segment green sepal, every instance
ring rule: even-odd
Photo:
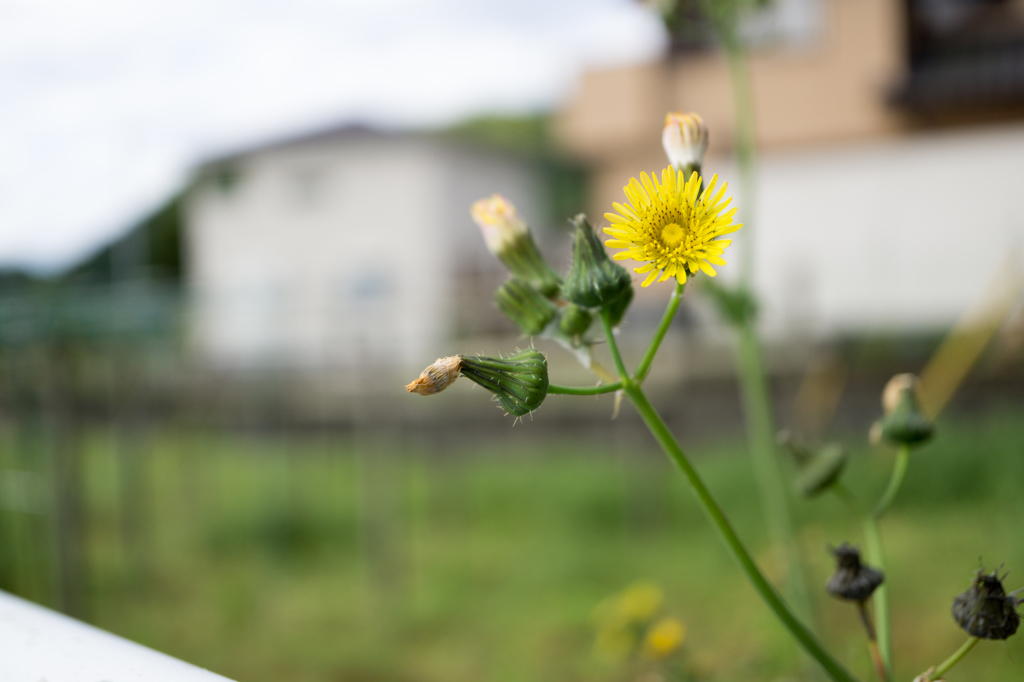
[[[585,308],[598,309],[615,307],[618,319],[623,315],[632,295],[632,286],[631,277],[628,271],[614,262],[608,256],[603,245],[584,215],[580,214],[571,220],[575,227],[572,265],[564,280],[562,288],[564,296],[571,302]],[[621,299],[628,296],[624,305]]]
[[[784,431],[779,434],[778,443],[793,456],[797,467],[795,488],[801,496],[810,498],[825,490],[838,481],[848,459],[847,450],[837,442],[815,447],[809,446],[800,436]]]
[[[528,283],[518,278],[513,277],[500,286],[494,296],[494,301],[501,312],[512,321],[527,335],[533,335],[540,334],[549,323],[554,319],[558,312],[554,304],[544,295]]]
[[[565,307],[561,309],[558,325],[559,331],[571,338],[579,337],[586,333],[593,321],[593,317],[588,311],[573,303],[569,303]]]
[[[495,358],[483,356],[460,356],[462,360],[461,375],[495,394],[505,411],[515,416],[523,416],[537,409],[543,402],[546,397],[549,383],[546,358],[540,352],[533,349],[526,349],[506,358]]]
[[[925,442],[931,438],[934,432],[934,427],[931,421],[919,407],[914,389],[909,387],[901,392],[896,408],[882,419],[881,433],[883,438],[895,444],[914,445]]]
[[[797,475],[796,486],[799,493],[805,497],[812,497],[824,491],[838,481],[846,464],[848,457],[846,449],[836,442],[822,447],[815,452],[810,460],[806,462]]]
[[[510,243],[502,253],[498,254],[499,258],[516,278],[526,281],[547,297],[552,298],[558,294],[561,282],[560,278],[543,257],[531,233],[526,234]]]

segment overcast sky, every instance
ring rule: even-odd
[[[178,188],[196,162],[222,151],[324,125],[356,120],[388,127],[437,126],[479,113],[532,111],[554,107],[568,94],[584,67],[636,62],[655,58],[665,45],[658,21],[637,3],[626,0],[526,0],[492,3],[470,0],[144,0],[4,0],[0,2],[0,267],[18,264],[45,271],[65,266],[118,234]]]

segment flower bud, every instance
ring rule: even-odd
[[[407,385],[406,390],[411,393],[416,393],[420,395],[430,395],[438,393],[444,390],[458,378],[461,368],[462,361],[460,356],[451,356],[444,358],[439,358],[431,365],[426,368],[417,379]]]
[[[809,446],[801,439],[783,430],[779,435],[779,444],[792,454],[797,464],[796,488],[801,495],[808,498],[817,495],[838,481],[848,459],[846,450],[840,444],[834,443],[815,448]]]
[[[837,561],[837,568],[826,585],[826,590],[835,597],[842,599],[860,602],[866,601],[874,591],[885,580],[882,572],[868,566],[861,564],[859,550],[844,542],[840,547],[831,550]]]
[[[619,324],[626,312],[632,300],[634,293],[632,286],[626,289],[623,294],[613,301],[607,306],[610,322],[613,327]]]
[[[571,338],[579,337],[585,333],[589,328],[593,320],[592,315],[586,310],[572,303],[570,303],[560,310],[560,316],[558,325],[559,331]]]
[[[934,429],[931,421],[921,408],[919,401],[919,380],[913,374],[901,374],[893,377],[885,387],[882,399],[884,414],[881,424],[881,435],[883,439],[896,444],[911,445],[926,442],[933,434]]]
[[[520,327],[524,334],[529,335],[540,334],[544,329],[555,317],[558,311],[553,303],[529,284],[517,278],[513,277],[505,282],[495,293],[494,299],[499,310]]]
[[[500,195],[495,194],[488,198],[479,200],[471,206],[471,215],[483,233],[488,249],[506,265],[513,275],[533,285],[546,296],[553,296],[558,292],[560,279],[543,258],[527,225],[518,215],[514,206]]]
[[[671,163],[676,169],[684,171],[687,178],[695,171],[699,174],[709,141],[708,129],[699,115],[695,113],[671,112],[666,115],[662,139],[664,149]]]
[[[566,298],[573,303],[586,308],[607,308],[621,320],[630,299],[626,299],[623,306],[623,297],[632,295],[631,277],[627,270],[613,262],[608,256],[603,245],[584,215],[580,214],[571,220],[575,227],[572,264],[563,284],[563,291]]]
[[[996,571],[986,575],[983,568],[977,571],[973,585],[968,590],[956,597],[951,612],[957,623],[971,636],[988,639],[1006,639],[1016,632],[1021,622],[1015,607],[1022,601],[1006,593]]]
[[[461,356],[462,365],[461,369],[462,375],[495,394],[505,411],[515,416],[523,416],[537,409],[546,398],[548,387],[548,373],[546,359],[541,353],[533,349],[527,349],[507,358],[475,357]]]

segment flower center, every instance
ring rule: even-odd
[[[684,229],[678,224],[673,222],[665,225],[661,230],[660,239],[664,246],[670,249],[674,249],[680,245],[683,240],[685,234]]]

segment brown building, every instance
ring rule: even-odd
[[[1020,200],[1024,173],[1024,0],[780,0],[745,26],[758,156],[757,191],[739,210],[756,253],[756,284],[763,300],[767,330],[783,336],[795,329],[813,334],[880,328],[898,330],[945,327],[972,304],[1003,265],[1011,269],[1020,262],[1013,249],[1024,246],[1024,214]],[[558,119],[558,137],[566,150],[587,162],[592,170],[591,214],[602,215],[622,194],[622,186],[641,171],[655,172],[667,165],[659,140],[665,111],[682,110],[700,112],[711,130],[711,146],[704,170],[737,180],[731,157],[737,118],[729,64],[722,50],[691,35],[659,62],[587,74]],[[734,276],[735,268],[723,268],[723,277]]]

